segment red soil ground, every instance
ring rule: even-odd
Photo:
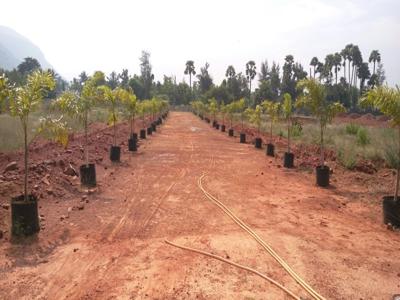
[[[350,172],[335,166],[334,160],[328,163],[334,167],[331,188],[316,188],[314,175],[307,168],[283,169],[281,161],[284,145],[278,144],[278,158],[270,158],[250,144],[239,144],[238,139],[219,132],[189,113],[171,113],[169,118],[152,137],[142,142],[138,153],[128,154],[125,138],[129,131],[127,124],[119,125],[118,131],[123,150],[121,163],[114,165],[109,162],[108,153],[112,130],[98,125],[91,135],[91,158],[97,162],[98,188],[88,193],[80,188],[78,178],[63,174],[61,165],[71,163],[76,169],[82,162],[81,137],[75,137],[67,150],[50,143],[39,142],[32,147],[32,186],[39,196],[42,229],[37,237],[11,242],[9,236],[9,199],[21,189],[21,153],[0,155],[0,172],[11,161],[18,161],[19,170],[4,173],[0,179],[0,229],[5,235],[0,241],[0,299],[275,299],[290,299],[282,291],[260,278],[219,261],[165,245],[164,239],[213,253],[258,270],[276,280],[305,299],[311,298],[254,240],[205,197],[197,185],[197,179],[205,172],[204,187],[231,209],[266,241],[302,278],[327,299],[389,299],[400,292],[400,232],[388,230],[382,223],[380,197],[391,192],[391,170],[380,169],[377,174]],[[319,157],[316,153],[308,159]]]

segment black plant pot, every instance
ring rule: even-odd
[[[155,132],[156,132],[156,124],[154,121],[151,125],[152,131]]]
[[[11,231],[13,236],[27,236],[31,235],[40,231],[39,218],[37,201],[36,197],[32,195],[28,195],[28,201],[24,201],[24,195],[22,195],[11,199],[11,209],[12,225]]]
[[[294,154],[292,153],[285,152],[284,155],[284,167],[289,168],[293,168],[294,166]]]
[[[255,141],[255,148],[260,149],[262,148],[262,139],[260,138],[256,138]]]
[[[85,164],[80,166],[80,180],[82,185],[88,187],[95,187],[97,183],[96,182],[96,175],[95,164],[91,163],[87,165]]]
[[[246,143],[246,137],[245,133],[240,133],[240,143]]]
[[[128,150],[132,152],[137,151],[137,140],[135,139],[129,139],[128,142]]]
[[[317,185],[321,187],[325,187],[329,186],[330,170],[328,166],[317,166],[316,169],[316,181]]]
[[[234,135],[234,131],[232,128],[228,130],[228,135],[231,137],[235,136]]]
[[[118,146],[111,146],[110,151],[110,160],[113,162],[119,162],[120,160],[121,148]]]
[[[148,127],[147,130],[147,135],[152,135],[152,127]]]
[[[146,139],[146,130],[145,129],[141,129],[140,132],[140,138],[142,139]]]
[[[162,123],[162,118],[158,118],[158,124],[161,125]]]
[[[131,139],[136,140],[137,142],[138,138],[138,134],[134,132],[134,133],[131,134]]]
[[[382,202],[383,208],[383,218],[384,224],[388,224],[390,223],[393,227],[400,228],[400,200],[395,201],[394,196],[387,196],[383,197],[383,204]]]
[[[221,125],[221,132],[225,132],[226,126],[225,125]]]
[[[274,148],[275,148],[273,144],[269,143],[267,145],[266,154],[267,156],[271,156],[274,157]]]
[[[215,129],[219,130],[220,126],[218,123],[216,123],[215,128]]]
[[[215,120],[212,122],[212,126],[215,127],[216,127],[217,123]]]

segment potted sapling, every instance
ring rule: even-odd
[[[261,105],[257,105],[255,109],[248,108],[246,111],[248,116],[249,116],[250,123],[251,123],[257,127],[257,131],[255,141],[255,148],[260,149],[262,148],[261,128],[261,121],[263,110]]]
[[[110,87],[104,85],[98,88],[101,90],[103,100],[108,104],[109,114],[109,123],[111,123],[113,127],[113,139],[112,144],[110,148],[110,160],[113,162],[120,162],[121,151],[121,147],[117,145],[117,133],[116,124],[118,120],[118,104],[126,100],[129,96],[129,92],[121,88],[116,88],[112,90]]]
[[[158,113],[158,101],[157,99],[153,97],[150,101],[150,106],[151,120],[151,124],[152,132],[156,132],[156,122],[155,122],[157,111]]]
[[[24,187],[23,194],[11,199],[11,232],[13,236],[27,236],[39,232],[40,229],[37,198],[34,194],[29,193],[28,182],[29,170],[28,166],[29,150],[28,133],[32,132],[33,128],[31,128],[29,121],[30,114],[39,109],[43,100],[47,93],[55,88],[55,80],[52,74],[48,72],[36,71],[27,76],[26,84],[21,87],[14,87],[6,86],[6,80],[3,81],[3,86],[0,91],[2,98],[8,100],[10,114],[15,117],[19,118],[23,129],[24,145]],[[65,128],[65,124],[56,120],[46,119],[44,123],[43,120],[39,129],[35,133],[53,133],[58,135],[56,139],[65,145],[68,139],[68,132]]]
[[[79,170],[80,172],[80,179],[82,186],[89,187],[94,187],[97,185],[96,176],[95,164],[90,162],[89,155],[89,140],[88,136],[89,132],[89,120],[91,109],[100,101],[100,93],[96,78],[90,77],[84,84],[81,90],[81,92],[67,91],[60,95],[60,97],[54,102],[54,106],[61,110],[65,114],[76,120],[83,127],[85,136],[84,149],[84,164],[80,166]]]
[[[241,143],[246,143],[246,135],[244,131],[244,122],[246,118],[246,110],[245,99],[243,98],[237,101],[236,100],[235,106],[236,112],[238,112],[240,116],[241,123],[240,142]]]
[[[220,112],[222,121],[221,128],[221,132],[225,132],[226,128],[225,124],[225,120],[227,111],[227,107],[224,103],[223,100],[220,105]]]
[[[327,125],[332,122],[333,118],[340,112],[345,112],[344,106],[338,102],[330,103],[327,99],[325,86],[313,79],[304,79],[298,82],[297,87],[301,92],[301,95],[296,103],[296,107],[303,107],[309,110],[311,113],[319,122],[320,136],[319,142],[320,146],[320,163],[316,168],[316,181],[318,186],[325,187],[329,186],[329,181],[330,171],[329,167],[325,165],[324,148],[324,135]]]
[[[292,120],[293,112],[293,107],[291,95],[289,93],[285,93],[283,97],[282,110],[281,109],[282,117],[286,122],[287,126],[287,150],[284,154],[284,167],[289,168],[293,168],[294,164],[294,155],[291,151],[291,138],[293,123],[293,118]]]
[[[226,110],[230,124],[230,127],[228,131],[228,136],[232,137],[234,136],[233,121],[236,109],[236,103],[234,102],[232,102],[227,105],[226,106]]]
[[[216,99],[214,98],[213,98],[209,100],[208,108],[210,115],[212,119],[212,124],[214,128],[217,128],[217,125],[218,123],[216,119],[216,115],[218,112],[218,104]]]
[[[138,109],[137,100],[135,95],[131,90],[123,102],[127,112],[130,126],[130,137],[128,140],[128,150],[133,152],[138,150],[137,149],[137,143],[138,135],[135,131],[135,119],[138,112]]]
[[[273,126],[276,122],[278,120],[280,108],[280,103],[275,102],[267,100],[263,101],[262,105],[264,109],[267,113],[269,117],[270,129],[270,137],[268,145],[267,143],[266,155],[271,156],[275,156],[275,147],[273,143]]]
[[[394,186],[394,192],[392,195],[383,197],[383,215],[384,223],[392,226],[396,228],[400,228],[400,200],[398,195],[399,191],[400,173],[400,87],[392,88],[385,86],[379,86],[367,92],[364,97],[361,98],[361,106],[366,107],[371,107],[378,110],[386,116],[390,118],[390,122],[395,131],[395,140],[391,143],[386,145],[385,154],[386,160],[390,167],[396,170],[396,174]]]

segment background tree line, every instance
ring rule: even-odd
[[[349,111],[359,111],[358,100],[363,93],[373,87],[382,85],[385,80],[385,74],[379,51],[374,49],[366,62],[363,58],[358,45],[348,44],[339,52],[328,54],[323,61],[314,56],[310,61],[309,72],[300,63],[295,61],[293,55],[287,55],[282,66],[274,60],[271,64],[266,60],[261,63],[258,70],[256,63],[252,59],[246,63],[243,70],[238,72],[232,65],[227,66],[224,78],[220,84],[215,83],[210,71],[210,64],[206,62],[197,72],[194,60],[187,60],[183,72],[189,80],[189,85],[185,80],[178,82],[175,76],[164,76],[161,81],[155,81],[150,60],[150,53],[144,50],[139,58],[140,68],[140,74],[129,74],[128,70],[124,69],[119,73],[114,71],[104,78],[104,83],[113,89],[117,87],[131,88],[139,100],[148,99],[156,97],[169,101],[171,105],[188,105],[193,99],[207,100],[213,98],[226,104],[238,99],[245,98],[249,105],[254,107],[266,99],[278,102],[286,92],[294,99],[298,97],[296,88],[297,82],[307,77],[317,79],[326,86],[329,100],[341,102]],[[0,74],[4,72],[11,82],[17,85],[23,84],[28,74],[41,67],[36,59],[28,57],[16,68],[10,71],[0,70]],[[67,89],[80,90],[88,78],[87,72],[83,72],[69,83],[52,71],[57,81],[57,87],[49,97],[54,98],[63,91]]]

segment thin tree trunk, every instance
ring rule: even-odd
[[[289,120],[288,123],[288,153],[290,153],[290,145],[291,131],[290,133],[291,129],[290,131],[291,125],[290,127],[291,120]]]
[[[88,114],[89,113],[85,112],[84,126],[85,134],[85,163],[88,168],[89,165],[89,161],[88,144]]]
[[[25,118],[27,119],[23,121],[24,139],[24,166],[25,170],[24,183],[24,200],[27,201],[28,201],[28,152],[27,129],[28,118]]]
[[[112,118],[114,119],[113,122],[113,126],[114,136],[113,141],[115,147],[116,145],[116,126],[115,122],[116,124],[115,120],[115,116]]]
[[[344,75],[345,83],[346,81],[346,60],[344,60],[343,67]]]
[[[272,135],[273,123],[271,119],[270,128],[270,142],[272,145]]]
[[[335,73],[336,81],[335,79],[336,82],[336,86],[337,84],[337,77],[338,73],[337,66],[335,68]]]
[[[374,59],[373,64],[373,73],[375,76],[375,63],[376,63]]]
[[[321,158],[320,156],[321,161],[320,163],[322,168],[324,165],[324,142],[323,131],[323,127],[321,123],[320,127],[321,125],[320,131],[321,139],[320,143],[321,142],[320,148],[321,150]]]
[[[396,179],[396,183],[394,197],[394,199],[397,203],[398,199],[399,182],[400,178],[400,166],[398,166],[397,170]],[[399,137],[398,136],[399,142],[399,147],[398,151],[399,158],[400,156],[400,127],[398,127],[398,131]]]

